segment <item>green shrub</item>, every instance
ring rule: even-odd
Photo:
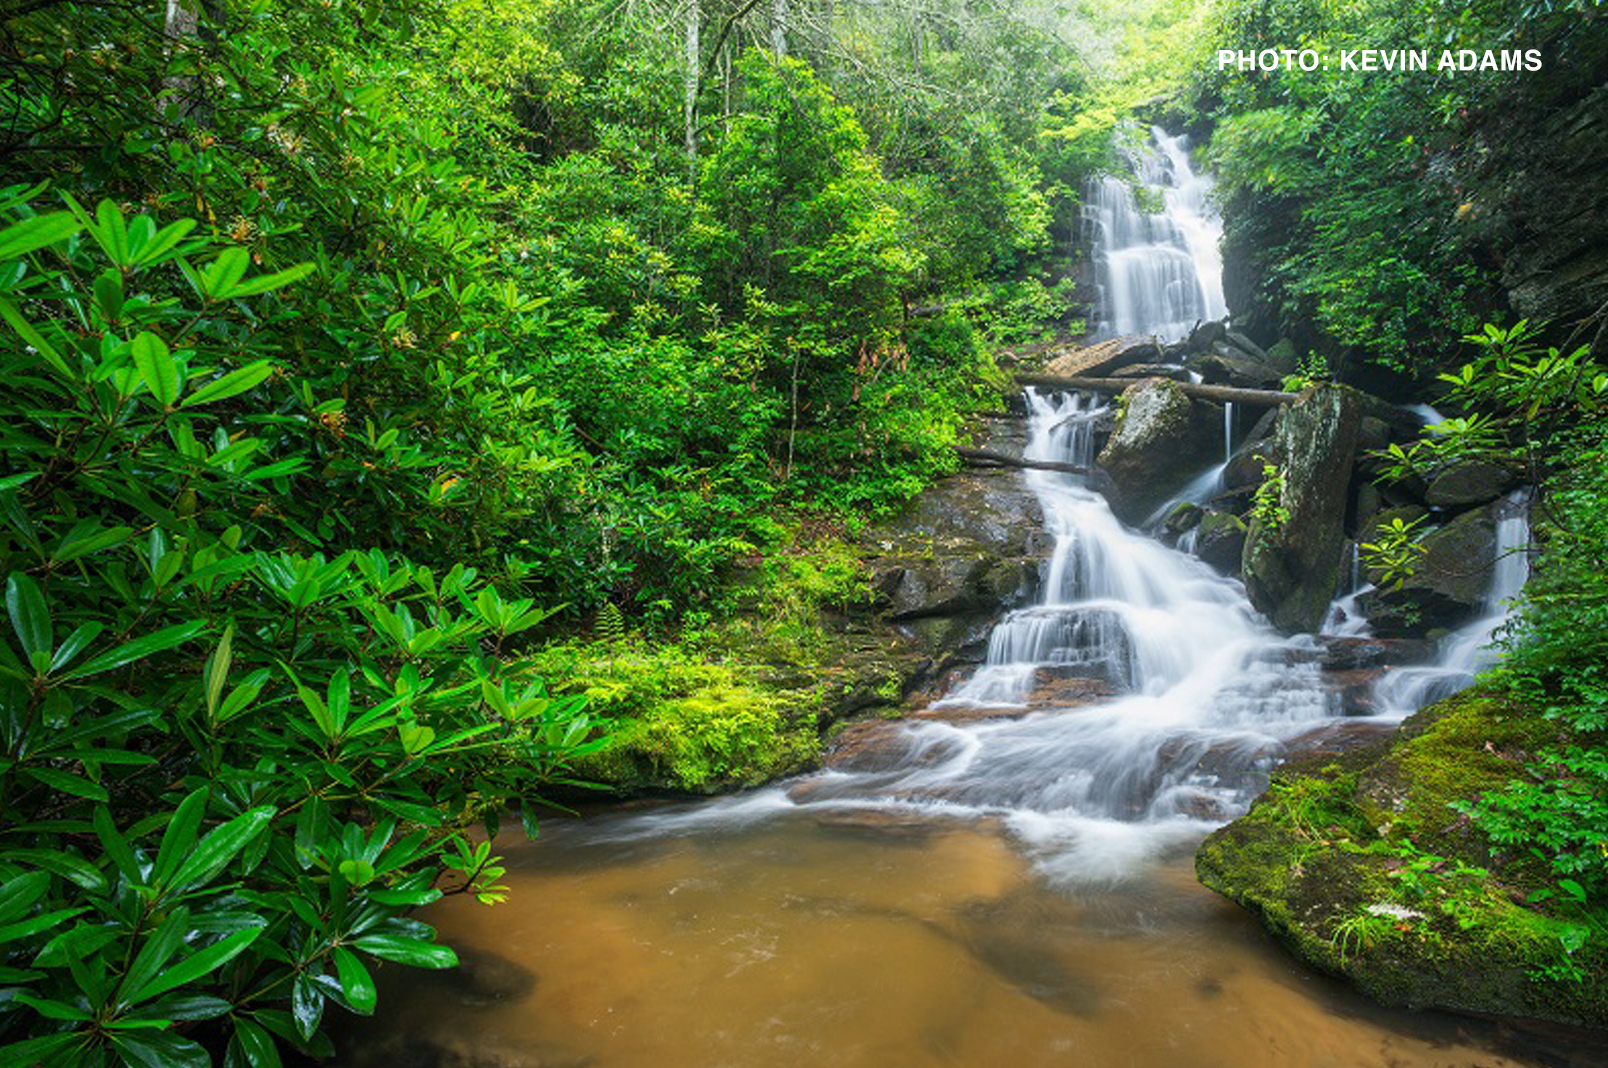
[[[453,505],[455,460],[430,433],[400,426],[344,436],[344,399],[323,380],[287,372],[276,337],[291,286],[312,264],[252,276],[245,250],[190,237],[194,223],[127,215],[113,204],[34,216],[26,205],[37,189],[0,193],[0,211],[16,220],[0,233],[0,312],[11,340],[0,348],[0,421],[8,470],[0,481],[0,564],[9,626],[0,648],[0,1061],[52,1065],[203,1065],[226,1047],[228,1064],[277,1065],[279,1044],[324,1056],[326,1005],[366,1014],[375,1008],[372,960],[442,968],[455,960],[408,911],[439,896],[437,877],[456,869],[461,890],[497,899],[495,858],[466,844],[457,828],[520,804],[529,823],[535,788],[602,744],[580,698],[551,698],[517,648],[549,613],[497,589],[522,574],[517,562],[495,577],[460,564],[442,571],[379,549],[307,552],[305,542],[335,543],[363,512],[344,487],[342,457],[387,468],[402,523],[439,532]]]

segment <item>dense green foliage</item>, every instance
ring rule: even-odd
[[[1560,934],[1571,954],[1600,926],[1608,895],[1608,692],[1602,678],[1608,622],[1608,468],[1603,464],[1608,398],[1608,368],[1590,358],[1590,345],[1542,348],[1528,322],[1506,329],[1491,326],[1467,339],[1479,349],[1479,357],[1442,376],[1451,400],[1468,414],[1440,423],[1422,441],[1388,451],[1389,474],[1397,478],[1434,470],[1437,465],[1469,457],[1524,466],[1540,493],[1532,509],[1539,551],[1515,621],[1501,641],[1507,652],[1494,686],[1514,708],[1554,726],[1541,732],[1521,777],[1455,802],[1495,844],[1536,860],[1551,881],[1539,894],[1579,914]],[[1408,573],[1415,563],[1411,530],[1399,521],[1368,550],[1387,575]]]
[[[1429,0],[1360,0],[1339,4],[1286,0],[1237,0],[1220,6],[1215,46],[1226,49],[1307,48],[1330,59],[1316,71],[1245,72],[1206,64],[1195,88],[1203,110],[1216,120],[1210,152],[1225,203],[1227,256],[1243,264],[1229,301],[1239,312],[1255,314],[1263,326],[1337,357],[1336,367],[1368,361],[1429,379],[1454,340],[1506,306],[1491,276],[1502,250],[1490,247],[1487,221],[1481,218],[1510,176],[1487,165],[1494,132],[1513,116],[1520,131],[1559,101],[1589,90],[1605,37],[1595,0],[1540,4],[1497,2],[1453,6]],[[1439,58],[1444,50],[1541,50],[1545,76],[1520,70],[1440,71]],[[1342,69],[1342,49],[1428,50],[1430,70],[1388,73]]]
[[[372,1012],[376,993],[364,957],[442,968],[455,958],[405,911],[440,896],[438,877],[457,869],[462,888],[494,899],[490,855],[469,845],[456,828],[522,801],[529,820],[534,788],[598,745],[580,699],[552,699],[513,648],[548,612],[499,593],[521,570],[485,577],[460,563],[439,572],[377,547],[329,556],[286,545],[285,534],[340,514],[340,461],[322,443],[342,439],[343,400],[327,380],[294,382],[276,359],[284,289],[312,265],[253,275],[246,250],[191,238],[193,219],[158,225],[104,200],[97,210],[27,215],[28,190],[13,190],[0,209],[23,217],[0,234],[0,316],[26,346],[6,346],[0,366],[8,386],[0,557],[10,629],[0,644],[0,809],[4,809],[3,898],[8,1062],[207,1064],[207,1053],[186,1030],[228,1047],[230,1063],[277,1064],[276,1040],[319,1052],[325,1003]],[[375,460],[350,462],[359,471],[402,453],[388,486],[407,500],[421,536],[452,521],[428,446],[394,429],[360,444]],[[320,462],[328,471],[324,500],[298,499],[291,484]]]
[[[696,70],[685,65],[672,9],[573,2],[443,0],[128,6],[46,1],[0,21],[0,372],[0,560],[9,626],[0,637],[0,1060],[56,1064],[277,1065],[280,1046],[326,1054],[325,1007],[372,1012],[374,960],[443,967],[453,958],[408,911],[450,888],[496,901],[498,865],[462,828],[517,812],[532,827],[538,790],[585,773],[709,790],[802,767],[818,752],[819,689],[776,681],[770,663],[811,664],[842,686],[817,614],[863,592],[852,553],[793,547],[789,509],[866,513],[896,504],[955,463],[951,446],[967,413],[999,396],[987,341],[1032,339],[1073,316],[1068,288],[1042,270],[1083,176],[1037,138],[1051,91],[1082,92],[1056,36],[1029,16],[967,9],[801,16],[770,52],[736,6],[705,11]],[[595,619],[598,641],[551,640]]]

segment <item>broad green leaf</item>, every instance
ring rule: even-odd
[[[20,474],[0,477],[0,494],[20,487],[38,476],[39,472],[25,472]]]
[[[259,294],[286,286],[310,274],[315,268],[315,264],[308,262],[268,275],[259,277],[237,284],[229,291],[228,295],[235,298]]]
[[[271,376],[274,368],[269,360],[259,360],[230,372],[200,387],[185,397],[180,406],[185,408],[227,399],[251,389]]]
[[[152,1016],[175,1021],[196,1021],[216,1018],[230,1012],[233,1007],[230,1002],[216,997],[201,995],[174,995],[159,999],[143,1007],[142,1011]]]
[[[248,948],[262,932],[263,928],[253,927],[236,932],[182,960],[155,977],[127,999],[131,1005],[143,1002],[169,990],[194,982],[218,969]]]
[[[0,885],[0,922],[8,922],[25,914],[27,910],[47,892],[50,884],[48,871],[36,871],[17,876]]]
[[[184,796],[168,822],[162,838],[152,876],[153,883],[164,886],[195,845],[210,792],[209,787],[203,786]]]
[[[81,1022],[91,1019],[90,1014],[84,1010],[72,1005],[52,999],[38,997],[21,991],[16,995],[15,1000],[29,1006],[42,1016],[52,1020]]]
[[[454,951],[449,947],[414,938],[390,934],[372,934],[356,939],[352,945],[376,957],[411,966],[435,969],[443,969],[457,966],[458,959]]]
[[[277,811],[273,806],[260,806],[241,814],[209,832],[196,846],[180,866],[167,890],[172,893],[183,893],[216,877],[242,849],[267,827]]]
[[[4,318],[27,344],[33,348],[61,375],[69,379],[77,378],[62,356],[24,316],[14,303],[8,298],[0,296],[0,318]]]
[[[66,239],[77,233],[82,227],[70,212],[58,212],[27,219],[0,231],[0,260],[16,258]]]
[[[119,1034],[112,1036],[113,1046],[122,1057],[125,1065],[133,1065],[139,1068],[212,1068],[211,1058],[203,1047],[191,1040],[165,1033]]]
[[[133,263],[140,265],[150,265],[176,246],[196,225],[196,219],[182,218],[161,229],[133,255]]]
[[[55,562],[64,563],[122,543],[133,534],[132,528],[125,526],[102,528],[96,520],[86,519],[73,527],[54,550],[52,557]]]
[[[150,983],[179,950],[189,933],[190,909],[180,905],[172,911],[145,939],[119,985],[124,1004],[131,1004],[140,999],[130,996],[132,992],[138,991]]]
[[[179,376],[178,367],[167,345],[161,338],[147,331],[141,331],[132,341],[132,355],[135,365],[147,387],[158,401],[165,407],[172,407],[179,395]]]
[[[66,667],[85,648],[105,630],[105,625],[97,621],[91,621],[80,626],[56,649],[48,669],[52,673]],[[56,741],[60,743],[59,737]]]
[[[107,881],[103,872],[84,858],[58,850],[38,849],[8,849],[5,858],[11,862],[29,864],[67,879],[83,888],[97,893],[104,892]],[[0,895],[5,894],[4,890],[0,888]]]
[[[93,926],[86,923],[80,923],[51,939],[35,958],[33,964],[37,967],[63,967],[73,960],[84,961],[106,946],[120,938],[123,932],[116,926]]]
[[[282,1064],[275,1041],[265,1029],[247,1019],[237,1019],[232,1045],[238,1048],[246,1064],[253,1068],[281,1068]]]
[[[232,661],[232,641],[234,626],[232,622],[226,627],[217,647],[207,662],[204,675],[208,713],[215,718],[222,692]]]
[[[111,199],[104,199],[97,205],[96,216],[97,226],[91,228],[91,232],[115,266],[122,267],[129,266],[129,245],[126,225],[121,209]]]
[[[51,661],[52,643],[52,631],[50,614],[42,593],[32,578],[20,572],[13,572],[8,577],[6,589],[6,605],[14,630],[20,641],[27,659],[36,672],[44,673]]]
[[[88,910],[81,907],[57,910],[0,927],[0,942],[14,941],[35,935],[82,913]]]
[[[32,1065],[56,1058],[70,1048],[84,1041],[84,1035],[78,1031],[40,1036],[0,1047],[0,1064],[13,1065]]]
[[[207,459],[208,466],[221,466],[250,456],[260,449],[263,443],[260,438],[248,437],[230,443],[219,450]]]
[[[343,947],[336,947],[333,952],[338,977],[347,1001],[354,1010],[363,1015],[372,1014],[377,1001],[377,992],[373,981],[368,971],[355,954]]]
[[[77,669],[68,673],[66,677],[72,679],[81,678],[111,670],[183,644],[195,638],[205,630],[207,625],[205,621],[193,621],[188,623],[174,625],[126,643],[95,657]]]
[[[298,973],[294,981],[291,996],[291,1007],[297,1032],[303,1040],[307,1040],[317,1031],[323,1015],[325,1004],[325,995],[306,973]]]
[[[109,794],[103,786],[75,774],[51,768],[29,766],[21,769],[24,774],[55,791],[104,803],[109,802]]]
[[[233,294],[237,285],[250,265],[249,253],[244,247],[234,246],[223,251],[201,276],[206,295],[211,299],[225,299]]]
[[[99,840],[114,864],[129,882],[137,884],[143,883],[139,865],[131,846],[116,828],[108,808],[102,804],[96,808],[92,818],[93,827]]]

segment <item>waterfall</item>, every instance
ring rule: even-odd
[[[1374,699],[1379,715],[1399,719],[1472,683],[1474,675],[1495,663],[1499,653],[1490,647],[1497,630],[1511,618],[1511,601],[1521,592],[1529,574],[1528,544],[1529,540],[1528,491],[1523,489],[1513,492],[1496,506],[1496,552],[1492,573],[1480,616],[1442,640],[1435,661],[1425,666],[1391,668],[1374,686]]]
[[[1191,169],[1186,136],[1174,137],[1155,127],[1148,142],[1131,158],[1137,182],[1164,210],[1154,214],[1142,210],[1128,182],[1110,175],[1091,183],[1084,215],[1091,228],[1096,277],[1101,296],[1097,336],[1153,334],[1165,341],[1181,340],[1199,322],[1224,318],[1228,314],[1222,286],[1222,266],[1219,246],[1223,226],[1208,201],[1211,179]]]
[[[1243,810],[1260,786],[1284,739],[1331,714],[1330,703],[1315,663],[1273,632],[1249,605],[1240,586],[1195,559],[1122,527],[1105,502],[1076,476],[1034,469],[1025,473],[1056,540],[1037,605],[1010,613],[991,633],[985,665],[937,708],[1002,713],[1034,710],[1020,719],[906,724],[906,762],[898,769],[876,773],[829,772],[810,786],[809,803],[936,805],[958,814],[1001,814],[1049,873],[1070,879],[1113,877],[1165,845],[1195,840],[1204,829]],[[1094,421],[1105,410],[1087,396],[1030,393],[1030,458],[1086,464],[1092,454]],[[1094,679],[1110,698],[1073,707],[1057,697],[1057,682]]]

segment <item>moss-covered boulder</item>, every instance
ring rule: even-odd
[[[1497,551],[1496,520],[1491,507],[1464,512],[1420,540],[1425,552],[1412,574],[1400,587],[1375,590],[1358,599],[1359,609],[1367,616],[1374,633],[1382,637],[1419,637],[1432,630],[1456,627],[1476,615],[1484,604]],[[1381,514],[1380,520],[1387,523],[1393,516],[1423,515],[1422,510],[1402,509]],[[1382,576],[1372,573],[1369,578],[1377,582]]]
[[[1121,396],[1121,412],[1114,431],[1097,459],[1098,466],[1109,478],[1108,496],[1114,513],[1130,526],[1143,523],[1220,449],[1221,415],[1213,415],[1204,404],[1194,403],[1174,381],[1149,378],[1127,388]]]
[[[1197,874],[1204,884],[1256,913],[1272,933],[1306,963],[1344,978],[1384,1004],[1532,1018],[1608,1029],[1608,987],[1591,979],[1608,973],[1608,945],[1592,940],[1571,955],[1561,940],[1569,922],[1579,921],[1528,899],[1552,880],[1527,853],[1507,854],[1455,807],[1522,775],[1532,753],[1552,740],[1555,727],[1493,689],[1471,689],[1425,709],[1380,746],[1295,762],[1282,768],[1248,814],[1210,835],[1197,854]]]
[[[1341,574],[1349,486],[1362,409],[1359,394],[1347,387],[1326,384],[1313,387],[1280,415],[1272,451],[1277,458],[1282,482],[1277,501],[1277,517],[1253,519],[1245,544],[1241,571],[1252,603],[1285,632],[1308,632],[1317,630],[1337,588]]]
[[[1197,527],[1195,553],[1199,559],[1225,574],[1238,576],[1247,532],[1246,524],[1238,517],[1224,512],[1207,512]]]

